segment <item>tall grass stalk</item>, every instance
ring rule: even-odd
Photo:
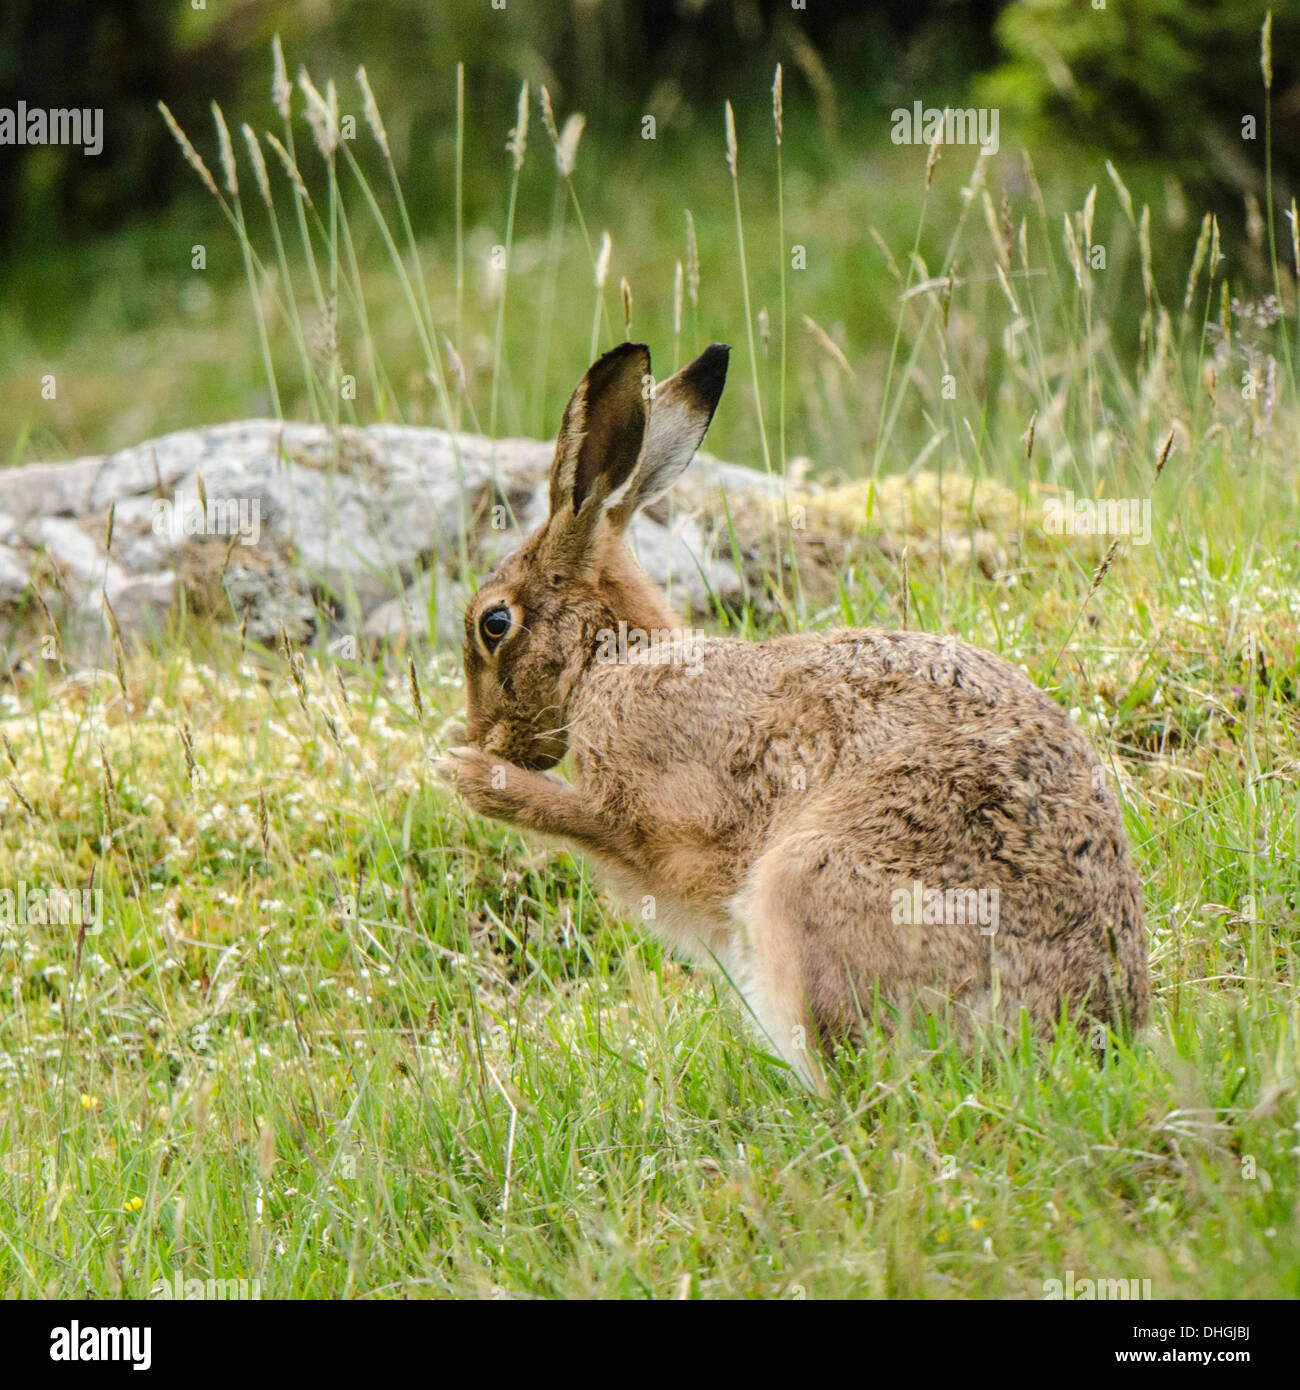
[[[778,422],[779,463],[790,576],[795,589],[796,606],[802,611],[803,599],[791,520],[788,486],[787,423],[788,337],[789,327],[787,285],[790,251],[786,238],[784,183],[784,121],[782,64],[777,63],[773,83],[773,118],[776,156],[780,335]]]
[[[604,293],[612,252],[612,240],[609,232],[602,232],[600,248],[594,264],[594,280],[595,296],[588,354],[588,360],[594,360],[597,355],[601,322],[607,317],[604,301]]]
[[[920,212],[906,279],[900,302],[882,396],[876,443],[873,451],[870,474],[873,481],[877,478],[881,459],[891,439],[905,396],[905,386],[890,396],[902,334],[903,316],[915,288],[914,281],[917,268],[923,266],[919,249],[929,196],[929,186],[937,156],[937,141],[931,148],[926,175],[926,188]],[[966,187],[953,231],[947,242],[941,263],[935,272],[936,277],[944,278],[951,274],[957,248],[963,235],[969,210],[976,200],[975,195],[983,184],[988,154],[981,148]],[[914,339],[902,377],[904,384],[910,379],[922,350],[935,313],[939,311],[934,296],[927,294],[921,322]],[[1004,290],[1009,286],[1002,275]]]
[[[1272,31],[1273,14],[1270,9],[1266,14],[1261,30],[1261,70],[1264,84],[1265,102],[1265,193],[1267,209],[1267,232],[1274,291],[1278,305],[1279,314],[1284,314],[1275,223],[1272,147],[1272,104],[1273,70]],[[1290,339],[1283,316],[1281,331],[1283,354],[1294,400],[1300,401],[1300,381],[1297,377]],[[1297,279],[1297,319],[1300,326],[1300,279]],[[1300,457],[1300,439],[1296,439],[1297,452]]]
[[[327,81],[325,94],[318,90],[305,67],[299,66],[298,85],[306,100],[305,114],[312,131],[313,141],[325,165],[328,191],[325,220],[324,249],[327,258],[321,329],[323,351],[326,357],[326,396],[328,404],[327,421],[331,428],[336,467],[341,462],[342,442],[338,427],[342,417],[342,349],[339,292],[339,229],[340,203],[337,173],[337,153],[341,140],[339,131],[337,93],[332,80]]]
[[[744,309],[751,382],[764,469],[769,478],[774,474],[766,426],[764,399],[759,377],[754,315],[751,302],[738,174],[738,148],[734,112],[729,100],[724,103],[726,158],[731,180],[737,242],[738,268]],[[774,535],[772,579],[774,591],[783,597],[785,588],[782,538]],[[786,537],[790,538],[790,528],[786,524]]]
[[[158,101],[158,108],[186,159],[215,198],[222,213],[233,229],[240,246],[248,288],[258,326],[259,344],[263,360],[263,367],[274,402],[277,418],[281,418],[278,392],[261,305],[261,296],[258,286],[262,267],[252,248],[242,213],[242,207],[232,208],[217,186],[210,172],[164,102]],[[221,145],[222,163],[227,189],[236,205],[238,185],[229,135],[219,109],[214,101],[212,109]]]
[[[537,433],[544,436],[548,429],[547,392],[556,292],[563,255],[567,208],[566,193],[572,193],[572,175],[585,118],[575,114],[569,116],[562,132],[557,123],[548,89],[543,84],[539,96],[545,130],[552,145],[556,168],[547,245],[545,285],[539,299],[536,335],[538,345],[534,397],[534,405]]]
[[[787,262],[789,251],[786,242],[783,147],[784,128],[782,67],[779,63],[775,70],[773,89],[773,113],[776,155],[778,226],[778,250],[781,345],[780,349],[778,417],[779,425],[779,457],[782,476],[786,474],[787,452],[786,444],[787,404],[788,315],[787,308]]]
[[[520,88],[515,125],[506,146],[513,160],[508,203],[504,247],[504,261],[498,295],[497,315],[493,349],[493,359],[488,422],[488,434],[494,441],[497,433],[498,409],[501,379],[505,318],[519,183],[525,157],[529,116],[529,85],[526,80]]]
[[[306,187],[299,168],[292,121],[292,100],[293,88],[288,79],[280,39],[277,34],[272,41],[273,70],[272,93],[273,102],[280,113],[284,132],[283,148],[287,170],[299,193],[292,199],[305,263],[309,271],[317,312],[323,317],[326,311],[325,291],[320,279],[306,215],[307,196]]]
[[[245,122],[242,129],[266,209],[282,285],[287,321],[298,355],[311,418],[320,419],[323,406],[319,380],[311,363],[289,263],[276,209],[268,172],[255,131]],[[295,189],[292,194],[295,199],[299,196]]]
[[[685,283],[691,311],[691,351],[696,353],[700,351],[699,303],[701,278],[700,273],[700,256],[694,218],[690,209],[684,209],[685,233]]]
[[[738,266],[746,323],[746,330],[752,388],[755,400],[755,410],[765,471],[770,476],[773,470],[766,426],[762,391],[759,378],[758,361],[745,246],[738,174],[738,150],[734,114],[730,101],[724,103],[726,146],[726,158],[731,180],[737,240]]]
[[[463,62],[458,62],[456,72],[456,139],[454,204],[455,210],[456,304],[456,345],[459,353],[465,350],[464,296],[465,292],[464,181],[465,113],[465,70]],[[456,428],[459,429],[461,397],[457,397]]]

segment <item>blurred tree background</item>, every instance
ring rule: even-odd
[[[219,212],[181,157],[155,106],[163,99],[214,167],[210,102],[261,131],[276,119],[270,100],[270,39],[282,35],[291,78],[303,64],[321,86],[331,76],[365,137],[354,73],[364,63],[386,122],[403,188],[421,238],[445,238],[453,217],[457,62],[466,64],[465,224],[491,223],[499,237],[508,172],[504,146],[521,80],[547,86],[561,115],[578,110],[588,117],[576,179],[580,196],[600,209],[622,207],[625,230],[637,226],[639,200],[648,236],[679,238],[682,202],[706,183],[727,195],[720,155],[723,99],[734,103],[743,148],[771,147],[770,89],[774,64],[783,62],[793,218],[827,184],[862,187],[873,223],[905,235],[916,199],[891,222],[901,152],[888,141],[895,106],[996,105],[1003,153],[1027,146],[1045,183],[1059,170],[1087,186],[1111,157],[1136,193],[1162,210],[1162,236],[1192,243],[1202,210],[1213,209],[1225,226],[1246,227],[1264,200],[1264,104],[1258,35],[1267,5],[1235,0],[1114,0],[1098,9],[1086,0],[881,0],[859,6],[780,0],[504,0],[384,0],[136,0],[7,0],[0,46],[0,106],[103,107],[105,149],[92,159],[78,149],[0,147],[0,381],[30,370],[33,354],[55,360],[77,339],[103,353],[122,336],[184,315],[181,280],[192,242],[228,247],[210,268],[213,289],[240,281],[239,257]],[[1274,197],[1279,227],[1300,178],[1300,2],[1275,3],[1273,105]],[[66,443],[113,443],[154,422],[146,410],[116,416],[107,400],[85,400],[86,415],[65,419]],[[543,231],[550,199],[541,157],[525,171],[521,207],[532,192]],[[865,290],[858,336],[890,333],[882,299]],[[214,387],[206,411],[226,415],[253,405]],[[640,140],[644,114],[657,121],[655,142]],[[1242,139],[1245,116],[1258,120],[1258,138]],[[852,236],[865,244],[865,228],[851,212]],[[0,411],[16,395],[0,384]]]

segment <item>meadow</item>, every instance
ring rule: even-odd
[[[348,79],[359,139],[339,141],[332,88],[283,90],[282,161],[259,135],[265,174],[242,136],[183,135],[230,220],[219,254],[248,271],[213,288],[180,269],[157,290],[168,312],[137,327],[113,318],[111,358],[89,333],[57,357],[68,387],[43,415],[20,398],[16,364],[36,350],[9,341],[0,373],[18,458],[51,458],[262,407],[333,424],[380,418],[545,437],[591,354],[630,334],[671,364],[718,338],[733,343],[731,380],[707,447],[784,476],[794,503],[836,518],[860,543],[829,594],[802,586],[775,519],[765,609],[690,615],[713,631],[906,625],[959,635],[1016,661],[1088,729],[1119,795],[1145,890],[1154,998],[1147,1029],[1096,1054],[1067,1032],[1047,1046],[1024,1035],[964,1056],[939,1029],[884,1038],[837,1062],[831,1098],[809,1097],[751,1030],[726,986],[674,960],[612,905],[580,861],[469,815],[427,768],[465,700],[457,654],[412,644],[340,660],[320,648],[258,648],[225,625],[180,611],[166,633],[82,664],[29,656],[0,695],[0,882],[102,889],[102,931],[0,923],[0,1287],[13,1296],[143,1297],[173,1279],[256,1280],[261,1297],[1043,1298],[1049,1279],[1149,1279],[1154,1297],[1275,1298],[1300,1296],[1300,401],[1296,223],[1234,227],[1134,193],[1113,163],[1037,169],[1004,129],[997,159],[957,146],[828,151],[775,110],[717,111],[716,139],[666,157],[638,136],[591,148],[525,91],[509,151],[500,133],[501,219],[426,236],[409,218],[378,110]],[[1131,500],[1147,535],[1081,534],[1076,501]],[[12,664],[29,639],[14,625],[5,644]]]

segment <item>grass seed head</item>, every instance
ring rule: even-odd
[[[315,206],[295,161],[279,140],[270,132],[266,132],[266,139],[276,153],[298,194],[310,208]]]
[[[452,376],[462,394],[466,393],[468,389],[468,384],[465,366],[460,356],[450,338],[444,334],[444,346]]]
[[[1174,446],[1175,430],[1171,428],[1159,452],[1153,482],[1159,480]]]
[[[292,85],[288,78],[280,36],[276,34],[272,40],[273,73],[272,96],[273,103],[286,123],[290,117],[292,92]]]
[[[13,778],[7,778],[6,781],[17,797],[21,804],[30,816],[35,816],[34,808],[21,789]]]
[[[513,169],[516,174],[522,169],[525,157],[529,118],[529,83],[525,80],[521,86],[518,99],[516,121],[515,126],[511,129],[506,147],[508,152],[512,155]]]
[[[241,128],[250,157],[259,191],[268,209],[273,209],[273,200],[267,167],[256,134],[246,121]]]
[[[357,68],[356,76],[363,93],[363,105],[364,117],[374,137],[384,153],[386,159],[391,163],[392,157],[386,130],[364,66]]]
[[[330,96],[334,96],[332,83],[327,83],[327,95],[323,96],[315,86],[305,66],[299,68],[298,85],[307,99],[306,115],[316,145],[327,162],[332,161],[339,145],[339,135],[336,104],[331,104]]]
[[[417,722],[422,722],[424,717],[424,710],[419,681],[413,654],[409,654],[408,662],[409,686]]]
[[[1089,599],[1095,593],[1108,574],[1120,545],[1120,539],[1115,539],[1110,545],[1103,559],[1095,571],[1089,593]]]
[[[1190,310],[1191,305],[1210,242],[1212,218],[1207,212],[1202,221],[1195,248],[1184,297],[1183,305],[1184,311]]]
[[[259,786],[258,795],[258,820],[260,837],[263,849],[264,857],[269,861],[270,857],[269,838],[269,817],[265,795],[263,787]]]
[[[782,65],[778,63],[775,69],[772,91],[773,105],[773,115],[776,143],[779,148],[783,142],[783,72]]]
[[[239,195],[237,172],[231,139],[223,114],[218,104],[213,100],[211,108],[218,135],[219,155],[227,192],[237,199]]]
[[[561,132],[556,152],[557,166],[561,175],[567,179],[574,173],[579,144],[586,124],[586,117],[580,113],[570,113]]]
[[[158,107],[168,127],[181,149],[186,162],[193,168],[212,195],[222,202],[222,196],[208,168],[185,134],[164,102],[158,101]]]
[[[685,264],[687,289],[692,307],[698,307],[700,282],[700,261],[698,244],[693,216],[690,210],[686,208],[685,213],[687,251]]]
[[[558,153],[560,136],[554,113],[551,97],[547,85],[543,84],[540,87],[539,99],[542,112],[544,127],[550,140]]]

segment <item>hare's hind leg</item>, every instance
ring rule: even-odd
[[[736,925],[736,940],[729,964],[729,974],[759,1029],[806,1088],[821,1096],[828,1094],[818,1052],[817,1034],[805,1003],[804,973],[798,947],[798,928],[781,914],[781,905],[758,883],[735,900],[731,907]]]
[[[862,1006],[855,995],[859,980],[897,975],[900,962],[887,959],[897,936],[890,931],[889,890],[856,861],[849,845],[823,830],[791,829],[759,857],[732,909],[738,925],[737,984],[762,1029],[784,1059],[812,1091],[827,1093],[821,1055],[824,1044],[853,1037]]]
[[[756,860],[745,888],[732,905],[738,925],[738,985],[765,1032],[789,1064],[812,1089],[825,1093],[822,1056],[831,1045],[855,1042],[878,999],[901,1013],[942,996],[935,986],[944,979],[952,980],[965,948],[939,928],[918,929],[894,923],[892,910],[898,878],[871,861],[855,829],[838,830],[833,814],[810,816],[811,827],[792,827]],[[960,974],[972,974],[962,959]]]
[[[785,913],[785,905],[773,891],[760,860],[747,889],[731,905],[737,929],[730,962],[732,979],[759,1028],[808,1089],[824,1097],[828,1091],[817,1053],[816,1033],[807,1007],[802,958],[798,940],[799,922]]]

